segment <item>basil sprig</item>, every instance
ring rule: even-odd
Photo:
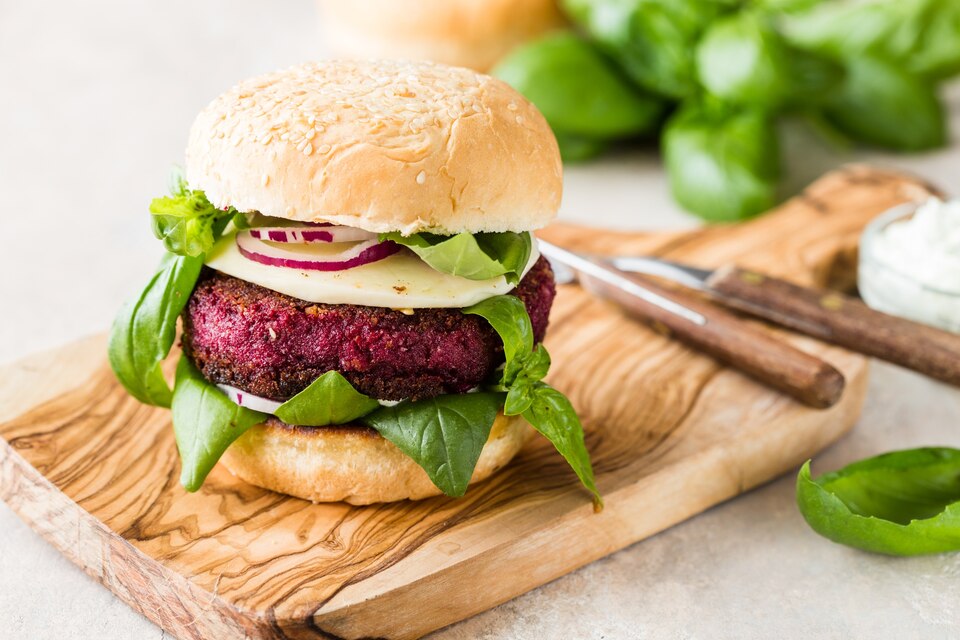
[[[212,469],[229,446],[252,426],[263,421],[268,415],[237,405],[216,387],[207,381],[185,355],[181,355],[177,368],[172,404],[172,417],[176,441],[181,461],[181,483],[187,491],[193,492],[199,489]]]
[[[450,236],[422,233],[406,236],[394,232],[381,234],[379,239],[392,241],[407,247],[433,268],[444,273],[473,280],[484,280],[503,275],[510,284],[518,283],[530,257],[532,249],[532,239],[529,233],[504,232],[500,233],[462,233]]]
[[[275,415],[288,424],[307,426],[322,426],[334,424],[346,424],[371,412],[380,407],[378,401],[359,392],[338,371],[328,371],[316,379],[305,389],[285,402],[275,411]]]
[[[445,395],[415,402],[404,402],[392,407],[384,407],[363,418],[361,422],[372,427],[425,470],[432,482],[447,495],[457,497],[464,495],[503,400],[501,393],[476,393]]]
[[[162,241],[165,248],[171,253],[199,258],[212,247],[227,225],[237,214],[236,209],[219,210],[211,204],[202,190],[190,190],[179,168],[174,168],[170,180],[170,196],[152,199],[149,209],[152,215],[152,225],[155,236]]]
[[[204,263],[204,254],[220,236],[236,211],[220,211],[211,205],[202,191],[189,189],[181,171],[175,167],[170,176],[170,197],[154,199],[150,207],[155,232],[167,249],[156,272],[138,296],[124,305],[116,317],[111,329],[108,347],[108,358],[117,377],[130,394],[143,403],[170,408],[172,394],[161,370],[161,363],[168,355],[175,339],[176,323],[194,288]]]
[[[960,450],[947,448],[922,448],[892,452],[855,463],[812,480],[809,461],[801,468],[797,481],[797,499],[800,510],[808,524],[818,533],[836,542],[868,551],[899,556],[908,556],[960,550]]]
[[[171,402],[171,391],[162,374],[161,363],[168,355],[175,339],[177,319],[184,307],[196,283],[203,265],[203,257],[186,257],[166,253],[162,259],[159,268],[137,298],[129,301],[121,308],[112,326],[108,346],[108,359],[117,377],[130,394],[145,404],[169,407]]]
[[[522,415],[534,428],[551,442],[572,468],[584,486],[593,494],[595,509],[602,508],[602,499],[597,489],[581,422],[569,401],[564,395],[541,380],[549,369],[550,359],[542,344],[533,349],[533,329],[523,302],[511,294],[489,298],[463,310],[464,313],[478,315],[486,319],[503,340],[506,362],[499,385],[508,392],[503,412],[507,415]]]

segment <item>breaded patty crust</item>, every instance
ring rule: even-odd
[[[318,304],[298,299],[206,268],[183,313],[183,349],[211,382],[233,386],[258,396],[283,402],[305,388],[320,375],[333,369],[341,373],[362,393],[381,400],[423,399],[449,393],[465,393],[490,377],[503,360],[502,343],[485,319],[453,309],[415,309],[412,314],[382,307]],[[554,278],[548,262],[542,256],[511,293],[520,298],[528,309],[537,343],[543,338],[555,292]]]

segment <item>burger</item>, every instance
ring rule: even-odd
[[[350,58],[393,57],[428,60],[486,71],[517,46],[565,26],[565,20],[557,0],[420,0],[416,2],[398,2],[394,0],[318,0],[323,41],[334,55]]]
[[[242,481],[315,502],[378,503],[438,495],[463,496],[470,483],[484,480],[510,462],[534,430],[552,442],[600,505],[580,422],[566,397],[543,381],[551,362],[542,344],[555,291],[554,277],[531,232],[552,220],[560,202],[562,179],[557,143],[544,119],[531,104],[501,81],[469,70],[423,62],[335,61],[305,64],[245,81],[215,99],[199,114],[190,131],[184,171],[174,172],[168,196],[155,198],[150,206],[153,230],[167,251],[143,291],[120,310],[109,337],[109,360],[121,384],[140,402],[170,408],[185,490],[197,491],[218,461]],[[163,366],[177,340],[179,319],[180,350],[171,387]]]

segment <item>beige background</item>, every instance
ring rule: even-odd
[[[187,129],[196,111],[236,79],[322,55],[312,4],[304,1],[260,2],[249,0],[35,2],[0,0],[0,201],[6,226],[0,251],[0,362],[106,328],[119,302],[139,287],[160,253],[149,231],[146,203],[164,190],[167,167],[181,160]],[[960,555],[898,560],[868,555],[831,544],[808,530],[793,504],[791,476],[784,478],[437,635],[441,638],[750,638],[957,637],[960,632]],[[0,503],[0,638],[157,639],[165,635],[64,560]],[[888,366],[877,365],[865,414],[854,433],[818,458],[815,467],[822,471],[889,449],[923,445],[960,445],[960,392]],[[671,203],[655,151],[632,151],[568,171],[562,218],[636,230],[696,224]],[[947,150],[915,156],[879,156],[831,149],[813,140],[801,124],[788,125],[785,132],[793,189],[844,160],[865,159],[909,169],[960,195],[960,85],[951,91],[954,144]]]

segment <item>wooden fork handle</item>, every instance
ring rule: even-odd
[[[839,346],[900,365],[954,385],[960,385],[960,335],[873,310],[858,300],[836,292],[811,289],[735,267],[726,267],[716,271],[707,282],[708,289],[725,305]]]

